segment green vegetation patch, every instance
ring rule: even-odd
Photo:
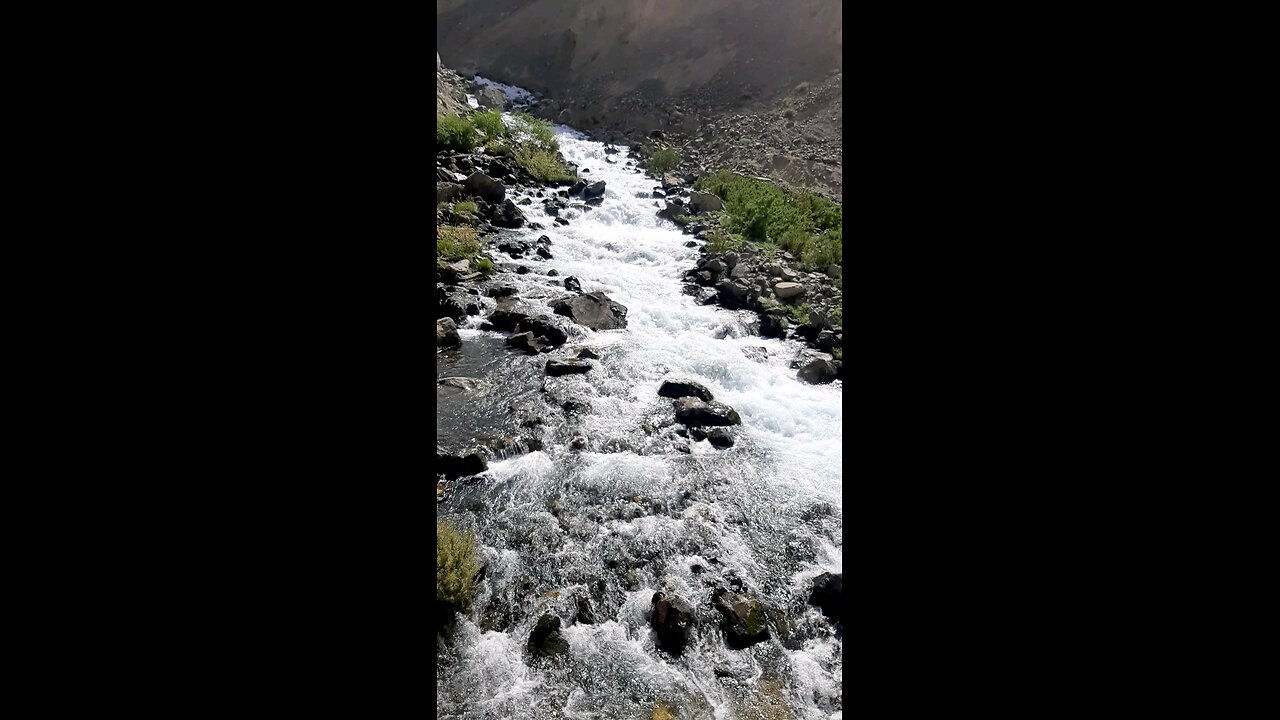
[[[778,245],[800,258],[802,264],[809,269],[826,270],[829,265],[842,265],[842,207],[812,192],[788,192],[771,183],[724,171],[701,177],[695,183],[695,189],[714,193],[724,201],[728,230],[756,242]]]
[[[446,603],[464,614],[470,611],[479,566],[476,556],[476,541],[473,533],[469,531],[464,534],[451,524],[445,521],[437,521],[437,602]]]
[[[680,164],[682,157],[674,150],[665,148],[652,152],[645,160],[645,168],[658,175],[668,172],[677,168]]]
[[[478,233],[474,228],[463,226],[442,226],[437,228],[437,260],[442,259],[449,262],[466,259],[471,259],[479,252],[480,246]]]
[[[508,135],[509,131],[503,121],[501,111],[494,109],[475,113],[470,117],[474,127],[482,131],[491,139],[496,139]]]
[[[475,147],[478,139],[473,123],[468,118],[456,117],[437,117],[437,149],[446,148],[464,152],[468,152]]]

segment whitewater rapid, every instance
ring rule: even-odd
[[[471,617],[460,620],[452,646],[439,654],[437,713],[439,718],[647,718],[658,701],[681,709],[681,717],[734,718],[770,688],[800,718],[841,718],[842,644],[805,600],[814,575],[842,571],[842,383],[807,385],[788,366],[801,348],[798,343],[748,334],[752,313],[699,305],[682,290],[682,275],[699,257],[677,225],[656,217],[655,182],[625,165],[627,158],[565,126],[554,126],[564,157],[578,164],[585,180],[607,182],[601,206],[559,211],[571,225],[557,226],[536,195],[519,209],[545,229],[503,231],[502,238],[551,238],[552,260],[531,255],[516,261],[494,251],[501,266],[527,266],[528,274],[501,273],[500,281],[516,287],[519,301],[546,314],[546,302],[565,295],[564,278],[578,277],[584,292],[601,291],[628,309],[625,330],[595,332],[575,327],[566,348],[588,347],[601,357],[591,374],[543,379],[546,356],[526,357],[501,346],[506,334],[479,329],[495,301],[482,297],[483,315],[466,319],[459,331],[465,352],[437,360],[437,375],[479,374],[486,388],[438,415],[438,437],[471,431],[466,423],[491,424],[496,431],[538,435],[543,449],[492,462],[486,475],[437,508],[438,515],[475,529],[486,570]],[[788,640],[774,627],[773,638],[745,650],[731,650],[713,622],[701,625],[684,655],[675,660],[656,650],[646,617],[654,591],[675,592],[711,616],[711,588],[732,582],[787,613]],[[670,440],[671,402],[656,395],[664,378],[696,379],[742,416],[735,447],[719,450],[699,441],[680,453]],[[524,647],[531,629],[544,611],[561,616],[571,652],[561,658],[533,659]],[[545,423],[517,429],[506,417],[520,403],[545,403]],[[577,598],[592,597],[602,623],[573,623]],[[567,415],[557,408],[565,399],[587,404],[589,411]],[[569,447],[579,437],[586,440],[585,450]]]

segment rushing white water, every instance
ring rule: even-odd
[[[626,329],[596,333],[578,327],[563,350],[530,358],[499,347],[506,334],[479,330],[481,318],[470,318],[460,331],[465,346],[494,348],[485,360],[486,388],[470,402],[504,409],[509,401],[545,397],[547,420],[533,429],[544,449],[491,463],[483,480],[438,512],[476,529],[486,573],[470,618],[461,619],[452,643],[441,646],[436,709],[441,718],[647,718],[657,701],[680,709],[681,718],[734,718],[769,702],[784,702],[799,719],[841,717],[842,642],[806,600],[814,575],[841,571],[842,383],[815,386],[801,383],[788,365],[800,349],[798,343],[749,335],[752,313],[699,305],[682,291],[681,276],[699,257],[677,225],[656,217],[655,182],[626,165],[628,159],[564,126],[556,126],[563,155],[581,167],[585,180],[607,182],[603,205],[559,212],[571,225],[556,226],[537,196],[520,210],[546,229],[505,231],[503,235],[526,240],[550,236],[552,260],[534,256],[513,261],[494,251],[500,265],[528,267],[528,274],[502,273],[499,281],[517,287],[519,301],[546,314],[548,301],[566,295],[562,281],[574,275],[585,292],[601,291],[628,308]],[[676,451],[671,401],[656,395],[664,378],[694,378],[741,415],[734,448],[715,449],[707,441],[689,443],[689,453]],[[713,619],[711,589],[733,583],[785,614],[784,628],[771,616],[771,639],[744,650],[731,650]],[[698,608],[701,623],[684,655],[675,659],[658,650],[646,616],[656,590],[680,595]],[[562,658],[532,658],[524,645],[540,613],[560,615],[571,652]],[[542,363],[584,346],[601,356],[589,374],[545,379],[545,386],[517,390],[515,385],[543,382]],[[575,623],[576,599],[590,597],[600,623]],[[565,416],[557,406],[566,399],[588,404],[589,412]],[[569,447],[573,437],[586,438],[584,450]],[[453,374],[442,358],[437,374]],[[495,304],[484,297],[483,317]]]

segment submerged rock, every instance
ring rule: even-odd
[[[713,401],[713,395],[706,387],[692,380],[677,379],[664,381],[658,391],[658,396],[671,398],[694,397],[704,401]]]
[[[543,614],[539,619],[529,638],[527,646],[530,652],[536,656],[543,657],[567,653],[569,649],[568,642],[561,635],[559,631],[561,623],[559,617],[547,614]]]
[[[758,600],[733,593],[722,587],[716,590],[713,595],[713,606],[723,616],[725,633],[729,645],[736,649],[741,649],[770,638],[763,607]]]
[[[687,645],[696,622],[694,611],[690,604],[676,596],[667,597],[664,593],[658,592],[653,596],[652,603],[651,625],[657,634],[659,647],[674,655],[680,655]]]
[[[740,415],[732,408],[722,403],[714,401],[705,402],[693,397],[684,397],[674,401],[675,416],[677,421],[691,427],[704,426],[718,426],[741,425]]]
[[[581,292],[581,285],[579,280],[574,276],[569,276],[564,279],[563,284],[566,289],[575,292]]]
[[[707,439],[713,446],[721,448],[731,447],[735,444],[735,440],[728,430],[722,427],[717,427],[707,432]]]
[[[822,384],[829,383],[835,380],[837,376],[837,371],[832,363],[824,359],[814,359],[802,367],[799,371],[797,377],[802,381],[811,384]]]
[[[436,473],[447,478],[452,478],[476,475],[487,470],[487,463],[486,456],[483,450],[479,448],[472,448],[455,451],[446,451],[437,445],[437,462]]]
[[[593,369],[594,365],[588,362],[580,360],[549,360],[546,365],[545,370],[546,374],[552,376],[561,376],[571,374],[581,374],[586,373]]]
[[[843,618],[843,599],[842,574],[823,573],[815,578],[809,599],[810,603],[820,608],[824,615],[836,623],[842,624]]]

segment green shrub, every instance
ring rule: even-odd
[[[525,170],[536,179],[542,182],[571,182],[576,180],[576,175],[570,172],[568,168],[557,160],[554,152],[530,143],[522,143],[514,149],[513,156],[516,162]]]
[[[526,113],[520,112],[512,114],[515,121],[515,130],[527,136],[522,142],[531,142],[542,149],[549,151],[553,157],[559,150],[559,146],[552,129],[547,121],[536,118]]]
[[[834,326],[842,326],[842,309],[836,307],[831,314],[831,321]]]
[[[454,209],[455,213],[470,215],[475,215],[479,212],[477,203],[472,199],[467,199],[458,202],[455,204]]]
[[[681,161],[681,156],[675,151],[671,149],[661,149],[650,154],[645,161],[645,168],[658,175],[668,172],[677,168]]]
[[[739,248],[743,242],[743,238],[726,232],[718,227],[708,235],[706,248],[709,253],[716,254],[722,254]]]
[[[799,256],[803,265],[812,270],[825,271],[827,267],[834,264],[838,265],[842,263],[842,232],[838,228],[812,238],[805,248],[803,248]]]
[[[466,152],[474,148],[478,139],[473,125],[467,118],[456,117],[437,117],[437,148],[446,148]]]
[[[513,155],[513,149],[510,143],[503,141],[491,141],[485,146],[484,151],[490,155],[510,157]]]
[[[470,611],[475,585],[475,580],[479,567],[476,557],[476,543],[474,534],[469,531],[464,534],[460,532],[451,524],[443,521],[437,521],[437,569],[436,573],[437,595],[437,602],[446,603],[464,614]]]
[[[698,178],[694,188],[714,193],[724,200],[728,228],[754,241],[775,244],[797,256],[810,268],[825,270],[829,265],[842,263],[842,207],[812,192],[787,193],[775,185],[726,171],[721,171]]]
[[[493,109],[475,113],[470,118],[475,127],[483,132],[491,139],[495,139],[508,134],[508,131],[502,119],[502,111]]]
[[[461,226],[445,226],[437,228],[437,258],[451,262],[464,259],[469,259],[478,253],[480,245],[477,231],[471,227]]]
[[[494,270],[494,266],[491,260],[485,257],[481,257],[476,262],[476,266],[478,271],[486,275],[491,274]]]

